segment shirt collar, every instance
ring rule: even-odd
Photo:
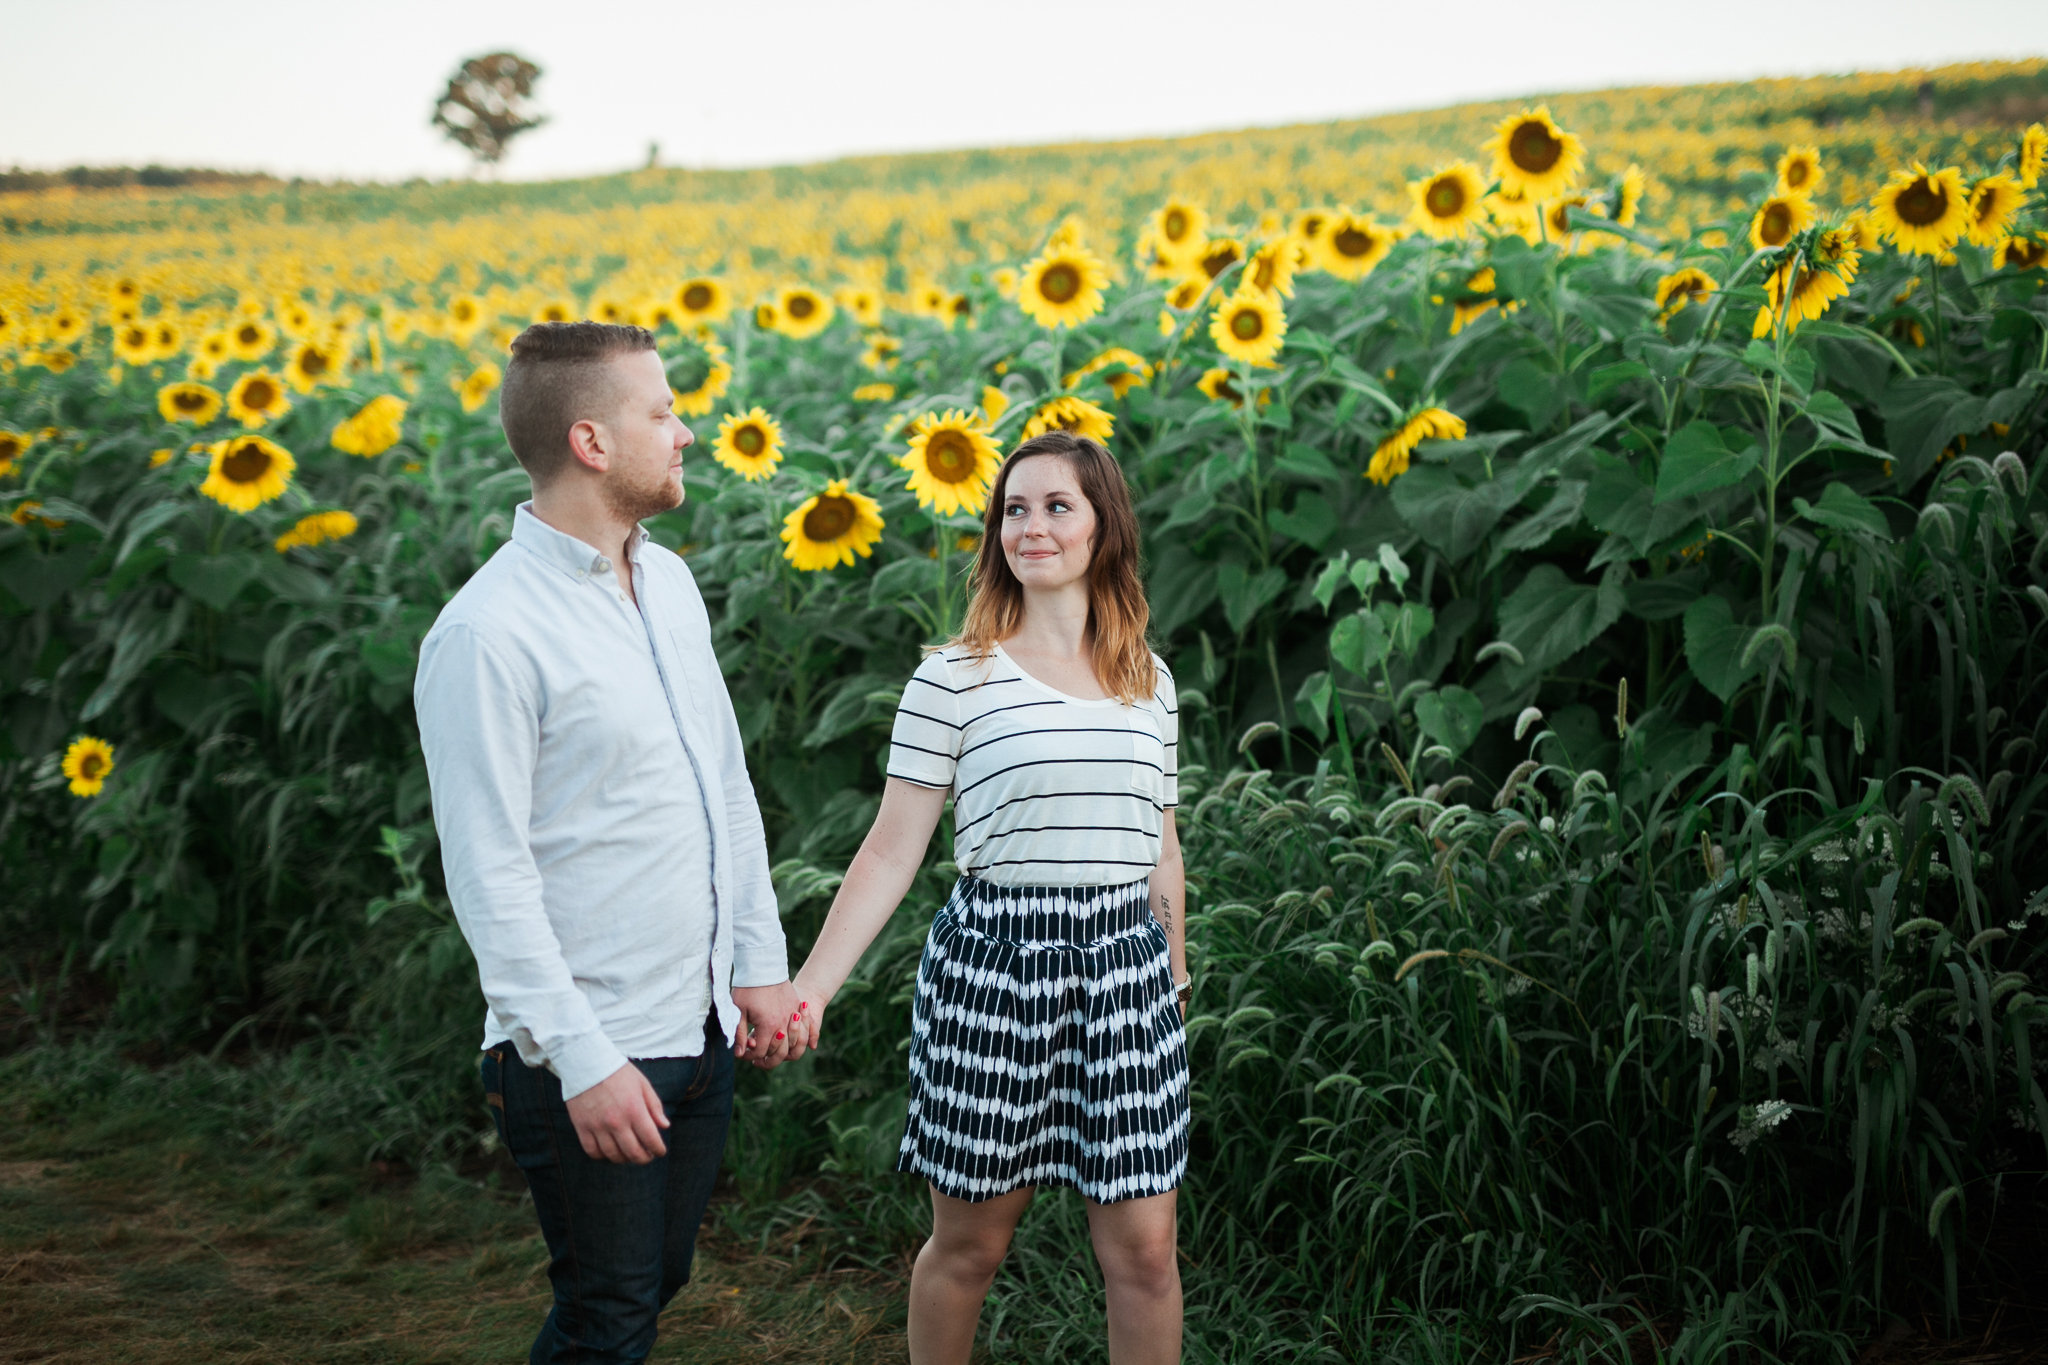
[[[612,566],[609,557],[582,540],[549,526],[534,513],[532,501],[520,503],[516,510],[512,540],[574,578],[610,570]],[[649,537],[646,528],[636,526],[629,552],[634,563],[641,562],[640,548]]]

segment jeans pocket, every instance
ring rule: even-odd
[[[510,1144],[506,1123],[506,1107],[504,1095],[504,1048],[485,1049],[481,1056],[479,1070],[486,1104],[490,1108],[500,1141],[509,1148]]]

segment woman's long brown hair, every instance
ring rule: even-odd
[[[1025,442],[1012,451],[998,471],[984,515],[984,528],[963,628],[949,643],[983,659],[1022,626],[1024,589],[1008,564],[1001,540],[1008,477],[1020,462],[1030,458],[1055,455],[1071,465],[1097,521],[1088,574],[1092,665],[1101,687],[1125,705],[1135,705],[1155,695],[1155,663],[1147,639],[1149,608],[1140,575],[1139,527],[1126,481],[1116,460],[1097,442],[1055,429]]]

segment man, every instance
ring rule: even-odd
[[[681,454],[693,437],[671,411],[672,396],[652,335],[641,328],[582,322],[535,324],[515,339],[500,396],[501,425],[534,490],[516,512],[512,537],[447,605],[423,644],[415,697],[450,899],[477,960],[487,1007],[483,1077],[504,1143],[527,1176],[550,1253],[555,1304],[532,1349],[530,1361],[642,1361],[653,1345],[659,1311],[683,1284],[728,1133],[735,1055],[769,1066],[803,1050],[759,813],[701,597],[682,559],[650,542],[638,522],[681,503]]]

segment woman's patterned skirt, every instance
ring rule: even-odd
[[[1177,1189],[1186,1170],[1190,1111],[1187,1051],[1165,934],[1150,910],[1148,880],[1115,887],[1009,888],[964,875],[935,919],[920,965],[913,1015],[908,1118],[897,1169],[922,1175],[946,1195],[977,1203],[1025,1186],[1067,1185],[1102,1204]]]

